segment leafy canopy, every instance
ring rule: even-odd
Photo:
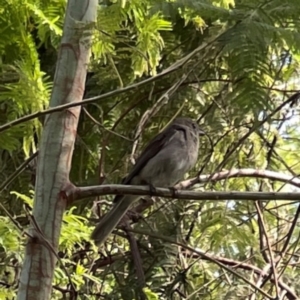
[[[205,175],[226,169],[237,168],[267,169],[295,176],[299,173],[299,123],[297,102],[290,97],[298,91],[300,7],[299,0],[227,0],[123,1],[99,1],[98,18],[92,46],[92,58],[86,84],[85,98],[105,93],[154,76],[194,52],[183,66],[150,84],[86,106],[81,115],[71,177],[76,185],[119,182],[131,168],[130,158],[138,124],[147,111],[151,116],[140,134],[136,156],[148,140],[166,125],[175,115],[185,115],[200,120],[212,141],[213,149],[206,139],[202,141],[198,164],[191,176],[201,169]],[[143,292],[150,299],[239,299],[251,294],[253,289],[235,273],[256,283],[261,270],[269,263],[268,240],[274,257],[282,255],[281,263],[276,267],[296,295],[300,295],[299,285],[295,279],[299,277],[299,270],[295,268],[297,260],[299,227],[292,227],[298,206],[290,201],[275,202],[231,201],[176,201],[157,199],[154,205],[143,212],[143,219],[136,224],[135,229],[147,231],[146,235],[134,234],[142,260],[142,267],[147,285]],[[0,123],[4,124],[22,116],[47,108],[52,86],[59,43],[61,38],[66,2],[59,0],[32,1],[0,0],[0,91]],[[57,266],[54,283],[53,299],[59,299],[68,292],[70,277],[77,290],[80,298],[135,299],[138,283],[128,240],[113,234],[99,253],[88,243],[95,213],[90,199],[76,204],[66,212],[60,242],[60,261]],[[0,133],[2,182],[37,148],[42,131],[42,120],[35,119]],[[2,210],[1,217],[0,240],[2,263],[0,270],[1,282],[5,283],[0,290],[0,298],[12,299],[15,295],[17,278],[16,272],[22,261],[24,238]],[[32,204],[30,172],[26,171],[1,192],[3,205],[24,229],[29,225],[24,204],[30,208]],[[295,191],[291,186],[255,177],[236,178],[195,186],[196,190],[225,191]],[[270,277],[261,288],[267,293],[275,295],[275,281]],[[111,197],[100,198],[101,210],[109,210]],[[233,268],[233,272],[223,269],[217,262]],[[199,251],[211,255],[211,261],[200,255]],[[257,299],[264,299],[257,291]]]

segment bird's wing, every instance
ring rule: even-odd
[[[172,124],[152,139],[146,147],[138,158],[130,173],[122,180],[122,184],[130,184],[133,177],[137,176],[150,159],[154,157],[160,150],[170,142],[175,134],[181,131],[184,136],[184,139],[186,139],[186,126],[179,124]],[[113,202],[118,202],[122,197],[122,195],[116,195]]]
[[[172,138],[178,131],[183,131],[186,139],[186,127],[181,125],[175,124],[170,125],[170,126],[160,133],[153,139],[152,139],[141,154],[136,161],[136,163],[133,167],[131,171],[128,175],[123,181],[122,184],[128,184],[131,182],[132,178],[136,176],[140,172],[150,159],[154,157]]]
[[[171,124],[170,126],[160,133],[153,139],[149,143],[141,154],[138,158],[130,173],[122,180],[122,184],[130,184],[131,180],[140,172],[150,159],[154,157],[165,145],[169,143],[169,142],[178,131],[182,131],[186,140],[186,127],[182,125],[176,124]],[[113,202],[118,202],[122,196],[117,194]]]

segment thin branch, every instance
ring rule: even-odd
[[[280,252],[280,256],[283,257],[285,256],[289,243],[292,238],[292,234],[293,234],[298,222],[300,213],[300,206],[299,204],[295,215],[291,226],[287,235],[286,238],[285,242]]]
[[[140,87],[153,82],[181,68],[192,58],[199,52],[206,48],[212,44],[220,38],[227,31],[224,31],[215,37],[211,38],[207,43],[204,43],[189,54],[177,61],[168,68],[163,71],[155,76],[148,78],[144,80],[120,89],[114,90],[110,92],[84,100],[80,101],[76,101],[62,105],[57,106],[41,111],[30,114],[0,126],[0,133],[12,127],[41,116],[49,114],[54,112],[58,112],[72,107],[80,106],[95,102],[101,100],[109,98],[134,89],[140,88]]]
[[[132,149],[130,158],[132,163],[135,164],[134,154],[135,154],[139,140],[141,134],[145,126],[150,118],[154,115],[160,110],[162,106],[166,104],[171,96],[176,92],[181,85],[186,79],[193,70],[195,68],[191,68],[187,73],[188,74],[183,74],[179,80],[174,84],[157,100],[152,108],[147,110],[143,115],[139,123],[137,130],[135,134],[134,141]],[[195,67],[198,65],[196,63]]]
[[[270,264],[265,265],[263,269],[251,264],[244,261],[240,261],[208,253],[198,249],[196,250],[190,251],[190,247],[185,244],[180,244],[182,251],[184,255],[190,258],[198,259],[200,256],[202,260],[208,260],[212,262],[217,261],[234,269],[238,269],[246,271],[251,271],[258,275],[262,280],[268,276],[271,266]],[[116,254],[99,259],[94,263],[98,265],[94,268],[102,268],[109,265],[113,264],[115,261],[119,261],[130,256],[130,252],[128,251],[123,254]],[[283,281],[279,280],[278,283],[282,290],[286,291],[287,293],[286,297],[291,300],[296,300],[298,298],[293,290],[286,284]],[[155,234],[151,232],[142,231],[134,229],[131,229],[132,232],[149,236],[153,236]],[[154,237],[160,239],[164,241],[169,242],[169,240],[166,240],[165,236],[161,236],[155,235]],[[208,259],[201,254],[204,254],[211,259]],[[262,250],[267,252],[267,248]],[[270,280],[274,283],[274,278]],[[143,249],[147,251],[147,248]]]
[[[278,298],[280,294],[279,286],[278,285],[278,281],[277,272],[274,260],[273,252],[271,246],[271,242],[270,244],[269,238],[267,234],[267,230],[264,222],[263,215],[260,208],[259,204],[256,202],[255,201],[255,205],[260,223],[262,227],[262,233],[265,237],[266,242],[270,257],[270,262],[273,273],[275,285],[276,295],[277,299]]]
[[[9,176],[0,186],[0,191],[1,191],[9,185],[26,167],[32,161],[37,157],[38,153],[38,151],[37,151],[33,154],[25,161]]]
[[[83,187],[78,187],[70,193],[71,192],[66,191],[66,195],[68,193],[69,200],[80,200],[85,198],[103,195],[123,195],[158,196],[168,198],[190,200],[255,200],[261,201],[266,200],[300,200],[300,193],[298,192],[291,193],[287,192],[212,192],[176,190],[175,193],[173,189],[161,188],[155,188],[156,191],[150,191],[149,186],[136,186],[132,185],[110,184],[112,185],[107,185]]]
[[[123,139],[127,141],[132,142],[132,140],[116,132],[115,132],[112,130],[105,128],[105,126],[99,122],[84,108],[83,109],[83,110],[87,116],[91,119],[91,121],[106,131]]]
[[[300,180],[292,176],[268,170],[242,169],[238,169],[234,170],[229,170],[210,175],[211,174],[204,175],[183,181],[174,187],[177,190],[174,196],[174,192],[169,189],[157,188],[155,193],[150,190],[148,186],[136,186],[114,185],[107,185],[83,187],[79,187],[72,191],[72,193],[68,193],[70,200],[78,200],[89,197],[93,197],[103,195],[126,194],[131,194],[145,196],[145,195],[160,196],[168,198],[204,200],[223,200],[228,199],[253,200],[257,197],[258,200],[299,200],[300,193],[285,193],[271,192],[267,193],[261,192],[206,192],[182,191],[182,189],[187,189],[198,183],[203,183],[208,182],[208,180],[213,182],[238,177],[247,177],[262,178],[284,182],[292,185],[296,187],[300,187]]]
[[[265,123],[271,119],[271,117],[272,117],[284,107],[288,104],[294,103],[295,101],[299,99],[300,95],[300,91],[291,96],[285,101],[282,103],[275,109],[269,114],[256,124],[252,126],[252,128],[241,138],[235,143],[234,143],[229,147],[228,148],[223,160],[219,164],[216,168],[217,172],[223,168],[226,164],[228,160],[236,151],[240,146],[242,146],[246,139],[252,135],[252,133],[253,133]]]
[[[212,183],[223,180],[226,180],[230,178],[239,178],[248,177],[259,178],[263,178],[271,180],[283,182],[294,186],[300,188],[300,179],[297,177],[273,171],[267,170],[262,170],[256,169],[247,168],[243,169],[235,169],[227,170],[216,173],[212,175],[208,174],[186,180],[179,183],[175,188],[182,189],[187,189],[198,183],[205,183],[211,181]]]
[[[291,226],[289,230],[287,236],[286,234],[286,239],[276,263],[277,266],[285,256],[288,249],[288,247],[289,243],[292,238],[292,234],[293,234],[298,222],[300,213],[300,206],[299,204]],[[280,278],[289,264],[290,261],[292,260],[293,254],[287,259],[285,266],[282,269],[279,274],[279,278]],[[300,238],[300,235],[298,235],[297,241],[294,243],[295,245],[293,252],[297,251],[296,250],[296,244],[297,246]]]
[[[133,233],[131,232],[131,228],[129,223],[127,219],[125,222],[125,230],[127,233],[128,240],[130,245],[130,249],[132,257],[133,262],[135,267],[138,285],[139,294],[141,299],[147,299],[147,298],[144,293],[143,289],[146,285],[146,281],[145,276],[143,269],[143,265],[142,260],[138,246],[135,238]]]
[[[161,235],[153,233],[154,232],[148,232],[140,230],[132,229],[131,231],[138,234],[146,235],[163,240],[175,245],[179,246],[192,252],[193,253],[197,254],[204,259],[214,263],[220,267],[224,269],[238,278],[242,280],[248,284],[255,290],[259,292],[263,295],[268,299],[273,299],[273,297],[268,294],[261,289],[257,287],[250,281],[249,280],[233,270],[218,260],[217,260],[203,252],[195,249],[184,244],[174,240],[171,238],[164,236],[162,237]]]

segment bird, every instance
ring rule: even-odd
[[[197,122],[189,118],[183,117],[175,119],[161,132],[152,139],[145,148],[137,159],[135,164],[127,177],[123,179],[122,184],[129,185],[149,185],[151,189],[158,187],[172,187],[179,182],[190,169],[194,167],[197,161],[199,149],[199,136],[206,135],[204,131],[199,126]],[[103,217],[92,232],[91,237],[95,244],[99,246],[106,240],[109,235],[118,224],[134,202],[135,202],[142,196],[134,195],[116,195],[112,209]]]

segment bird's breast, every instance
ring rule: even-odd
[[[172,186],[182,179],[184,175],[194,164],[194,157],[191,156],[186,148],[187,147],[174,148],[174,149],[167,147],[159,152],[157,155],[150,159],[141,172],[140,176],[144,181],[157,187],[168,187]]]

